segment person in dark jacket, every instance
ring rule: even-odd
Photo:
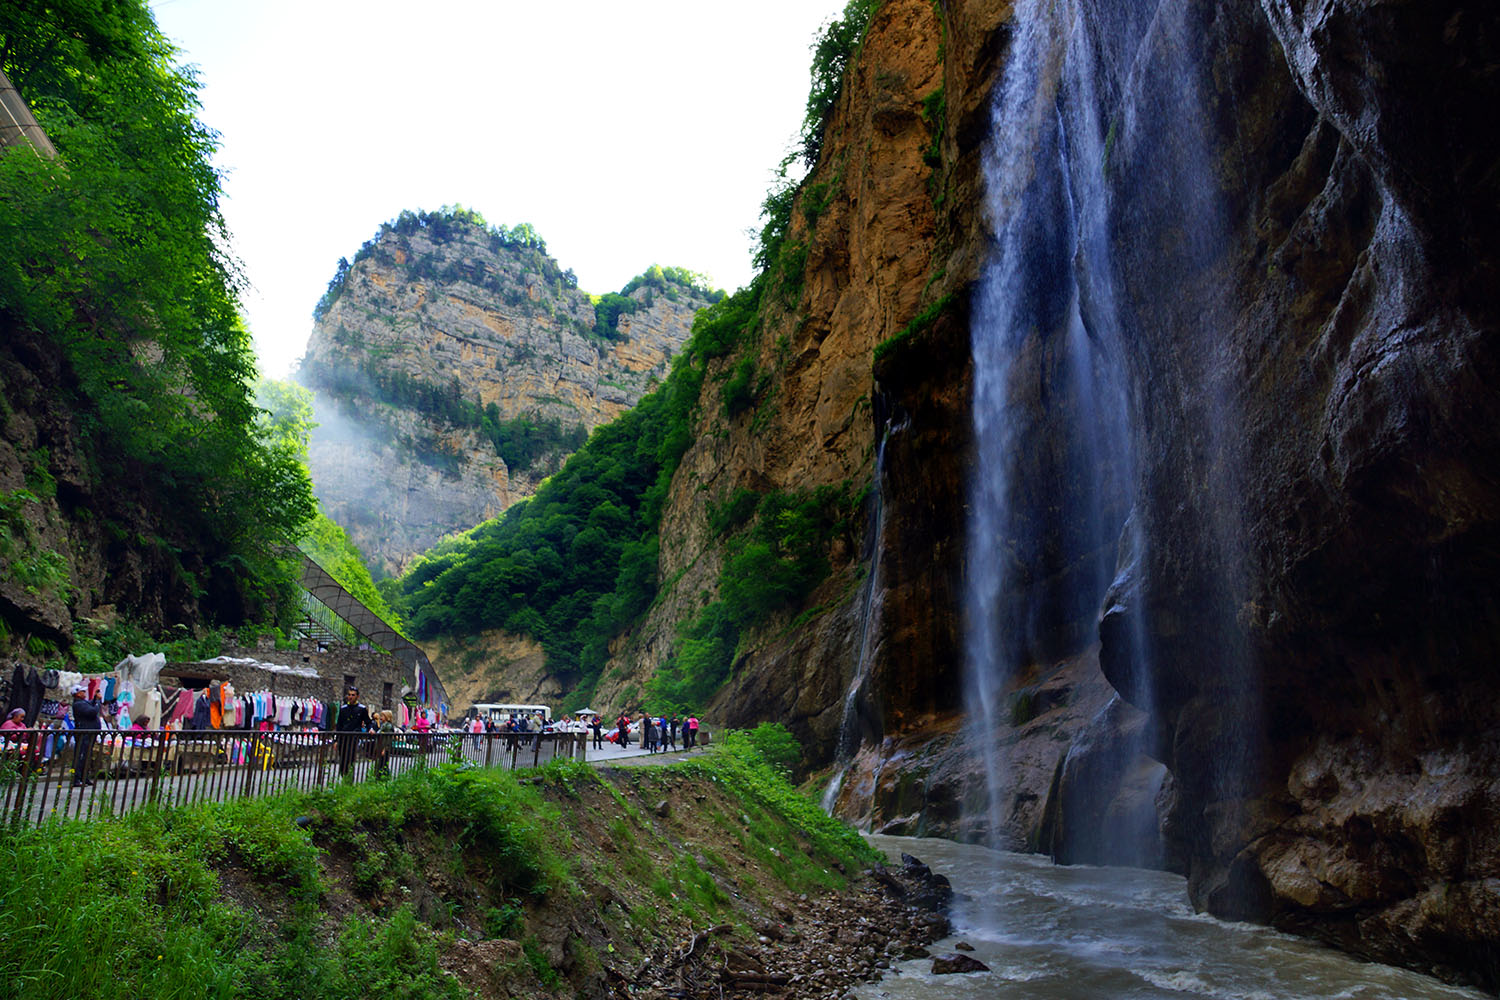
[[[90,767],[91,751],[101,727],[99,700],[88,700],[86,687],[80,684],[72,689],[72,710],[75,732],[75,759],[73,787],[94,785]]]
[[[371,728],[371,719],[367,708],[358,702],[358,689],[350,686],[345,693],[345,703],[339,708],[335,722],[335,729],[337,733],[339,764],[339,772],[341,776],[347,776],[352,768],[358,744],[358,735]]]

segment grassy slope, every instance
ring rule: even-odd
[[[531,775],[438,769],[387,782],[295,795],[0,834],[0,856],[11,875],[0,886],[0,980],[29,997],[467,997],[473,995],[598,995],[608,980],[638,968],[646,956],[698,929],[727,922],[749,936],[788,895],[844,887],[843,872],[873,859],[861,841],[784,783],[745,742],[732,743],[709,757],[668,768],[622,769],[602,776],[588,766],[560,762]]]

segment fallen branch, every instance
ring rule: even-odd
[[[760,984],[772,986],[781,986],[788,985],[791,979],[790,975],[781,973],[739,973],[726,970],[720,975],[727,980],[733,980],[737,987],[752,984]]]
[[[678,955],[675,964],[681,964],[691,958],[701,944],[708,940],[710,936],[727,934],[733,930],[733,924],[723,924],[698,932],[693,938],[685,951]]]

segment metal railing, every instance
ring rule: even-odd
[[[98,731],[13,730],[0,733],[0,818],[12,824],[40,823],[50,818],[94,819],[116,816],[145,805],[174,806],[329,786],[341,781],[365,781],[450,761],[509,769],[537,767],[557,757],[586,759],[586,734],[338,733],[319,731]]]

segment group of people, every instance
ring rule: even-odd
[[[88,698],[88,688],[81,683],[71,687],[71,701],[66,716],[58,723],[54,724],[57,732],[72,739],[74,747],[74,773],[72,783],[74,787],[90,786],[95,783],[91,763],[93,745],[102,731],[113,728],[113,720],[104,713],[100,698]],[[26,719],[26,708],[16,707],[9,711],[4,721],[0,723],[0,733],[29,730]],[[39,763],[44,762],[51,754],[52,741],[50,732],[46,741],[42,741],[39,734],[32,740],[31,745],[21,749]],[[138,731],[143,728],[140,719],[129,727]]]
[[[696,716],[658,716],[644,715],[633,722],[628,714],[622,712],[616,721],[618,745],[625,750],[630,744],[632,727],[639,722],[641,746],[650,754],[677,749],[680,734],[683,750],[692,750],[697,744],[699,721]],[[592,727],[594,749],[602,749],[601,721],[595,716]]]
[[[375,762],[374,775],[381,776],[389,773],[390,749],[397,733],[405,732],[415,734],[422,749],[428,749],[428,739],[434,725],[425,714],[418,712],[410,716],[409,725],[404,728],[397,725],[392,710],[378,710],[372,714],[367,707],[359,702],[359,689],[351,686],[345,690],[344,704],[339,707],[334,720],[338,751],[340,776],[347,776],[353,767],[359,741],[359,734],[376,733],[371,750]]]

